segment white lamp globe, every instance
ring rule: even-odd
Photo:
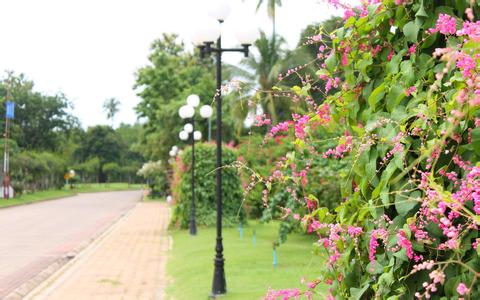
[[[187,97],[187,104],[195,108],[196,107],[200,104],[200,100],[199,96],[195,94],[192,94]]]
[[[194,116],[195,112],[193,107],[189,105],[184,106],[186,107],[185,110],[185,114],[186,118],[192,118]]]
[[[200,109],[200,113],[201,117],[206,119],[211,117],[213,112],[212,107],[208,105],[203,105]]]
[[[193,134],[194,140],[199,141],[197,140],[201,140],[202,136],[202,133],[199,131],[195,131]]]
[[[212,17],[219,21],[223,21],[229,16],[230,12],[230,4],[228,0],[210,0],[207,7],[208,7],[208,14]]]
[[[188,138],[188,133],[186,131],[182,130],[179,134],[179,138],[184,141],[186,141]]]
[[[179,116],[183,119],[187,118],[186,117],[186,115],[185,108],[186,110],[186,105],[185,105],[181,107],[180,108],[178,112]]]
[[[197,24],[196,29],[192,37],[192,40],[195,45],[201,45],[206,42],[215,42],[220,35],[220,26],[217,20],[213,18],[209,17],[204,17],[199,20]]]
[[[184,131],[188,133],[194,132],[193,131],[193,125],[190,123],[188,123],[184,125]]]

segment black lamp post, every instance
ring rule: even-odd
[[[258,33],[258,29],[247,27],[251,24],[243,24],[242,28],[243,32],[239,32],[238,36],[242,46],[241,48],[222,48],[220,30],[220,26],[217,28],[209,28],[201,27],[195,38],[202,58],[215,52],[216,64],[216,92],[215,96],[216,108],[216,143],[217,147],[216,156],[216,196],[217,200],[216,241],[214,264],[214,272],[211,297],[215,297],[226,293],[226,284],[224,266],[223,248],[222,227],[222,102],[221,95],[222,73],[222,53],[227,52],[239,52],[243,53],[245,57],[248,57],[249,51],[249,47],[255,40]],[[212,12],[220,25],[221,25],[229,13],[229,7],[227,2],[223,0]],[[218,37],[214,47],[214,37]]]
[[[192,195],[190,216],[189,225],[189,231],[192,236],[197,234],[196,218],[195,193],[195,141],[200,140],[202,135],[200,131],[195,131],[195,108],[200,104],[200,99],[197,95],[193,94],[187,97],[187,105],[182,106],[179,111],[179,114],[182,119],[188,119],[192,122],[184,125],[184,130],[179,133],[179,139],[186,141],[190,135],[191,139],[192,151],[192,158],[191,189]],[[205,105],[201,107],[200,112],[202,118],[210,118],[212,113],[211,106]]]

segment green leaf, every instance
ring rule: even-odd
[[[425,10],[423,0],[422,0],[419,8],[415,15],[415,17],[420,18],[427,18],[429,16]]]
[[[368,99],[368,103],[373,108],[371,109],[375,111],[376,106],[379,101],[384,97],[385,93],[385,83],[382,83],[376,88],[374,90],[370,95]]]
[[[359,300],[362,299],[362,296],[368,288],[369,286],[368,284],[361,288],[350,288],[351,299],[355,300]]]
[[[367,272],[371,274],[382,274],[384,270],[384,266],[377,260],[378,261],[373,261],[368,264],[366,268]]]
[[[393,85],[390,90],[386,98],[386,106],[387,108],[390,112],[394,110],[402,100],[405,96],[405,92],[403,87],[400,85]]]
[[[335,53],[332,53],[325,61],[326,66],[329,71],[331,72],[335,71],[335,69],[338,63]]]
[[[402,216],[404,216],[408,214],[418,203],[417,199],[419,199],[421,195],[419,191],[415,191],[409,194],[401,193],[400,193],[395,196],[395,207],[398,213]]]
[[[414,43],[418,42],[417,41],[417,38],[420,27],[413,21],[408,22],[403,28],[403,31],[407,40],[408,41]]]
[[[369,77],[367,72],[367,68],[373,64],[373,60],[370,53],[368,53],[361,58],[363,59],[358,60],[356,64],[356,68],[359,69],[364,78],[362,79],[368,82],[370,81],[370,77]]]

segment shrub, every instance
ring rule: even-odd
[[[154,162],[149,162],[144,164],[140,170],[138,170],[137,175],[144,177],[146,180],[151,192],[151,196],[156,197],[166,196],[168,186],[167,183],[167,176],[165,167],[161,160]]]
[[[325,99],[312,99],[310,78],[304,78],[302,87],[294,87],[289,92],[295,94],[295,100],[303,99],[310,107],[308,112],[296,115],[287,123],[273,125],[269,137],[290,131],[288,138],[295,147],[295,151],[278,164],[276,176],[265,179],[266,192],[276,183],[287,185],[291,196],[304,206],[306,214],[295,218],[310,232],[319,235],[318,248],[329,254],[323,271],[311,282],[303,293],[308,296],[316,292],[316,287],[323,282],[330,285],[328,299],[479,299],[480,295],[478,280],[480,276],[479,244],[480,204],[480,168],[478,164],[480,153],[480,22],[473,19],[480,14],[479,2],[470,1],[384,1],[364,1],[360,7],[352,8],[335,0],[331,2],[346,9],[344,26],[333,33],[331,49],[320,47],[317,77],[325,82]],[[305,188],[304,182],[314,182],[318,179],[310,158],[315,155],[334,161],[351,157],[351,170],[340,178],[344,200],[334,211],[321,207],[317,197],[298,198]],[[343,133],[334,139],[337,145],[325,151],[319,145],[332,142],[321,134],[331,128]],[[267,299],[298,297],[302,293],[298,290],[269,291]],[[314,36],[310,42],[324,46],[320,38]],[[286,210],[285,217],[292,218]]]
[[[211,226],[216,224],[216,145],[212,143],[195,144],[195,180],[196,220],[199,225]],[[239,175],[237,169],[231,165],[237,161],[237,152],[233,149],[228,147],[224,147],[222,153],[222,165],[225,166],[222,171],[222,195],[223,199],[222,214],[224,226],[232,226],[245,218],[245,213],[242,204],[243,194]],[[190,218],[191,198],[191,147],[188,146],[177,161],[180,167],[175,168],[181,178],[178,190],[179,199],[175,199],[177,203],[172,223],[178,224],[182,227],[186,227]]]
[[[45,152],[24,151],[19,153],[13,153],[10,162],[10,172],[12,180],[12,185],[17,189],[16,191],[19,195],[25,190],[42,190],[54,188],[61,188],[64,184],[64,179],[63,177],[67,169],[66,163],[63,158],[60,157],[53,153]]]

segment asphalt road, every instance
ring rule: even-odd
[[[129,191],[125,192],[117,192],[82,194],[74,197],[9,208],[0,209],[0,300],[15,289],[35,276],[50,265],[104,230],[123,214],[127,212],[141,197],[141,191]]]

